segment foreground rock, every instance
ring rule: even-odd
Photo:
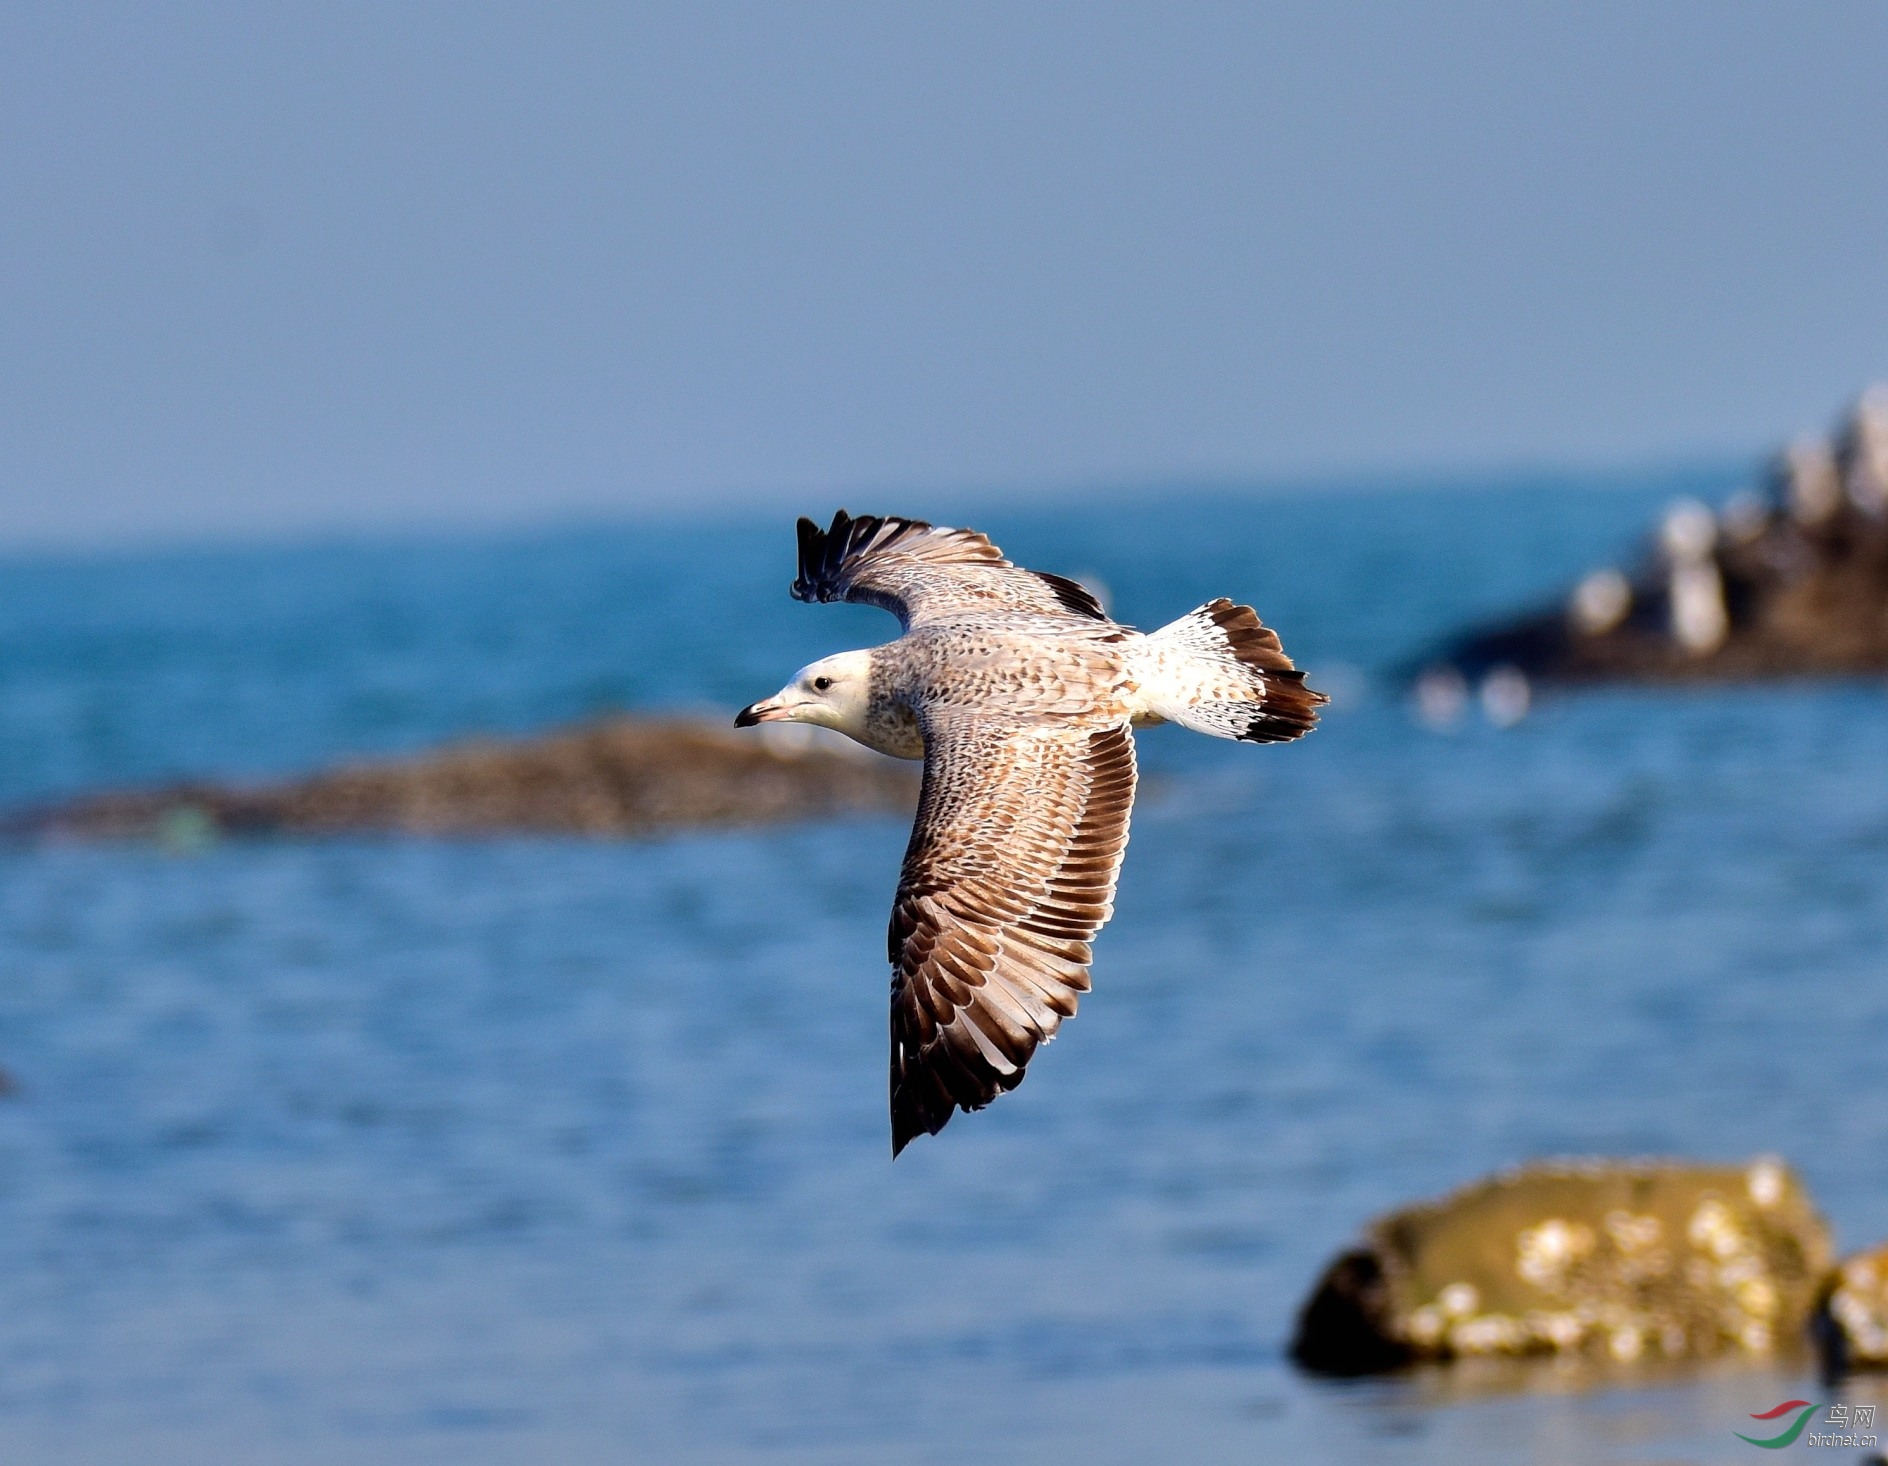
[[[1719,512],[1693,500],[1672,505],[1636,569],[1597,568],[1554,606],[1465,633],[1445,645],[1425,670],[1428,702],[1463,701],[1468,690],[1496,676],[1557,683],[1711,681],[1888,673],[1888,384],[1866,392],[1830,442],[1801,441],[1776,457],[1761,493],[1740,494]]]
[[[1536,1165],[1469,1186],[1447,1198],[1388,1214],[1370,1225],[1362,1245],[1333,1262],[1302,1311],[1292,1353],[1306,1369],[1341,1375],[1372,1373],[1419,1361],[1486,1355],[1584,1355],[1627,1363],[1642,1359],[1691,1360],[1728,1352],[1761,1354],[1801,1337],[1830,1258],[1829,1234],[1798,1180],[1778,1161],[1763,1159],[1743,1168],[1656,1163],[1600,1162]]]
[[[809,728],[768,728],[742,733],[688,718],[621,718],[533,739],[471,741],[412,758],[365,762],[293,781],[250,789],[201,784],[93,796],[15,819],[15,833],[81,837],[150,838],[184,846],[222,835],[321,834],[382,831],[427,835],[472,835],[514,831],[629,836],[700,826],[740,826],[843,813],[911,810],[918,790],[915,769]]]
[[[1813,1330],[1825,1374],[1834,1378],[1855,1370],[1888,1371],[1888,1242],[1844,1260],[1830,1277],[1817,1304]]]

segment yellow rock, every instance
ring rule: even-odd
[[[1843,1260],[1830,1277],[1818,1302],[1813,1329],[1826,1372],[1835,1377],[1855,1369],[1888,1370],[1888,1242]]]
[[[1802,1333],[1831,1257],[1827,1230],[1798,1179],[1776,1159],[1762,1158],[1737,1168],[1661,1162],[1593,1161],[1537,1164],[1468,1186],[1445,1199],[1392,1212],[1371,1224],[1363,1245],[1334,1260],[1302,1312],[1292,1355],[1307,1368],[1339,1374],[1367,1373],[1418,1360],[1482,1355],[1579,1354],[1624,1363],[1701,1358],[1727,1352],[1765,1353]],[[1875,1318],[1888,1322],[1878,1287]]]

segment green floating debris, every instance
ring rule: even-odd
[[[157,843],[167,851],[176,854],[195,854],[210,848],[218,841],[221,832],[214,818],[202,808],[192,805],[179,805],[166,810],[159,816],[155,832]]]

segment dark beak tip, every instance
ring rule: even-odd
[[[760,720],[752,705],[738,712],[734,720],[734,727],[741,728],[759,725]]]

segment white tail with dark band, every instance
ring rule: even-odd
[[[1327,697],[1304,686],[1304,676],[1284,653],[1276,633],[1265,627],[1251,608],[1220,598],[1139,639],[1132,650],[1144,710],[1135,720],[1142,723],[1169,721],[1211,736],[1262,743],[1294,740],[1311,730]]]

